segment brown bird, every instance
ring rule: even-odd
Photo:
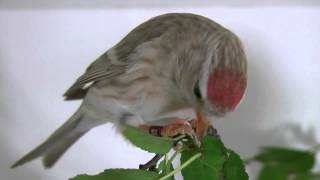
[[[82,103],[77,111],[57,130],[44,142],[13,165],[15,167],[39,157],[43,158],[44,167],[51,167],[68,148],[82,136],[94,127],[109,122],[114,123],[121,133],[125,124],[137,127],[142,127],[149,130],[156,125],[164,125],[158,135],[171,136],[178,134],[187,134],[192,133],[192,127],[188,122],[178,117],[167,117],[167,113],[186,108],[193,108],[197,115],[194,126],[199,137],[203,136],[210,124],[206,117],[213,116],[222,116],[228,112],[235,110],[245,92],[247,81],[247,61],[242,45],[238,37],[233,33],[210,19],[195,14],[181,13],[173,13],[157,16],[145,22],[134,29],[116,45],[104,53],[88,67],[86,71],[67,91],[64,95],[66,100],[74,100],[81,99]]]

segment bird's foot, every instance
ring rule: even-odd
[[[179,135],[189,135],[191,136],[195,134],[195,132],[193,128],[189,122],[185,120],[181,119],[176,119],[176,120],[169,124],[164,126],[153,126],[143,125],[139,127],[143,129],[148,132],[149,132],[149,134],[160,137],[166,137],[171,138],[175,137]]]
[[[193,129],[191,124],[187,121],[182,119],[177,119],[171,123],[167,125],[162,128],[160,133],[162,137],[175,137],[179,135],[188,135],[191,137],[195,135],[195,133],[194,129]]]
[[[145,129],[151,134],[155,136],[163,137],[172,138],[176,137],[180,135],[186,135],[190,137],[195,143],[195,144],[199,144],[199,141],[197,137],[196,132],[193,126],[189,121],[182,119],[176,119],[176,120],[169,124],[165,126],[143,126],[144,130]]]
[[[198,134],[201,136],[202,136],[206,135],[215,137],[220,138],[219,134],[218,134],[217,130],[214,126],[210,124],[206,124],[206,127],[204,128],[200,128],[203,129],[201,133]],[[199,125],[199,122],[198,124],[197,119],[193,119],[189,121],[188,121],[191,125],[193,129],[197,132],[198,132],[197,129]]]

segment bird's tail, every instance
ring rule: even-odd
[[[16,167],[24,164],[37,158],[42,157],[43,159],[43,165],[47,168],[52,167],[56,162],[64,153],[68,148],[72,145],[82,136],[92,128],[83,128],[79,127],[81,121],[85,120],[80,110],[80,108],[72,117],[59,128],[44,142],[23,157],[12,165],[11,168],[15,168]]]

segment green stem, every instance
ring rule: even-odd
[[[180,171],[194,161],[199,158],[200,158],[201,154],[202,153],[197,153],[181,165],[175,169],[171,172],[160,178],[159,180],[164,180],[172,176],[178,172],[179,171]]]
[[[168,153],[167,155],[166,153],[164,158],[166,163],[168,162]]]
[[[186,137],[186,135],[180,135],[172,140],[177,141],[178,141]]]
[[[186,137],[186,135],[180,135],[174,138],[164,137],[157,137],[159,138],[167,140],[172,140],[170,141],[174,140],[172,141],[178,141]]]
[[[168,161],[169,163],[168,154],[165,154],[165,166],[166,164],[164,172],[166,173],[170,171],[170,163],[169,165]]]

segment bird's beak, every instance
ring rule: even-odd
[[[196,133],[198,137],[198,139],[202,140],[200,139],[206,135],[208,129],[211,125],[210,121],[208,121],[205,115],[201,112],[197,111],[196,113],[197,117],[196,122]]]

